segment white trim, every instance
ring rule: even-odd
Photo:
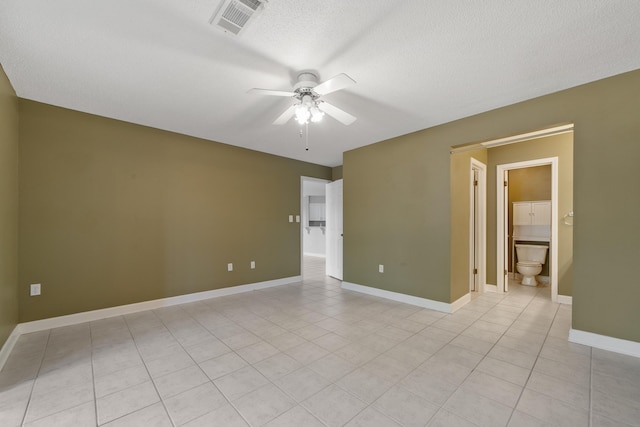
[[[593,333],[574,329],[570,329],[569,334],[569,342],[585,345],[600,349],[627,355],[640,358],[640,342],[631,341]]]
[[[349,290],[366,294],[391,300],[443,312],[448,313],[452,313],[460,308],[470,301],[470,294],[466,294],[462,297],[451,304],[419,297],[409,295],[352,283],[343,281],[342,286],[343,289]]]
[[[572,305],[572,296],[561,295],[557,295],[557,302],[561,304]]]
[[[241,293],[294,283],[302,280],[301,276],[294,276],[286,278],[278,279],[251,284],[241,285],[160,299],[90,311],[33,321],[19,324],[17,328],[20,334],[35,332],[58,327],[68,326],[81,323],[143,311],[198,301]]]
[[[14,328],[9,336],[0,350],[0,371],[1,371],[16,343],[21,333],[20,331],[19,324],[14,327]]]
[[[326,258],[326,255],[324,254],[309,253],[305,253],[302,255],[306,256],[322,258]]]
[[[484,286],[485,292],[492,292],[497,293],[497,285],[489,284],[485,284]]]
[[[463,145],[463,146],[452,147],[451,153],[457,153],[485,148],[485,149],[494,147],[516,143],[534,139],[556,135],[573,131],[574,127],[573,123],[569,124],[561,125],[549,128],[526,133],[487,141],[476,143]]]
[[[551,297],[553,302],[558,302],[558,198],[559,186],[558,157],[552,157],[526,161],[497,165],[496,178],[497,236],[496,242],[497,244],[497,261],[496,259],[497,286],[498,292],[504,292],[505,286],[504,277],[500,272],[504,271],[504,251],[505,249],[501,243],[505,241],[504,230],[504,213],[501,209],[505,202],[502,179],[497,179],[504,175],[504,171],[508,170],[524,168],[534,166],[551,165],[552,180],[551,215],[551,232],[550,265]]]
[[[471,301],[471,294],[467,293],[455,301],[450,304],[450,313],[454,313],[455,312]]]

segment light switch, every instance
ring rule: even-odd
[[[251,269],[255,269],[256,267],[255,261],[251,261],[250,263],[250,267]]]
[[[296,215],[296,223],[300,223],[300,215]]]
[[[379,265],[379,273],[384,273],[384,265],[380,264]]]
[[[233,265],[232,263],[228,263],[228,266],[227,267],[229,272],[233,271]]]
[[[290,223],[293,223],[293,215],[289,215],[288,218]]]

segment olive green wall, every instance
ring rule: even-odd
[[[300,275],[300,224],[288,222],[288,215],[300,214],[300,176],[331,179],[331,168],[306,163],[20,99],[20,228],[19,277],[20,322],[185,294]],[[28,297],[29,283],[42,283],[42,296]],[[227,272],[227,263],[234,263],[234,272]],[[256,261],[256,270],[249,269],[251,259]]]
[[[640,227],[634,227],[640,207],[640,193],[635,187],[640,178],[640,123],[640,70],[627,73],[530,100],[350,151],[344,154],[344,277],[346,281],[451,303],[451,261],[469,254],[450,254],[453,247],[468,253],[468,245],[452,243],[450,204],[450,147],[524,133],[564,123],[574,123],[574,184],[573,325],[576,329],[640,342],[640,288],[637,284],[635,266],[640,258]],[[378,263],[385,263],[385,274],[376,273]]]
[[[509,210],[508,221],[508,240],[509,248],[512,248],[513,224],[513,202],[525,201],[551,200],[552,173],[550,164],[549,165],[539,166],[510,170],[508,173],[509,186],[508,187],[508,206]],[[542,267],[541,276],[549,276],[549,264],[548,260],[549,254],[547,251],[547,261]],[[512,272],[512,251],[508,250],[508,271]],[[572,174],[570,178],[572,180]]]
[[[343,178],[343,167],[341,166],[337,166],[332,168],[332,180],[334,181],[339,180]]]
[[[499,165],[543,158],[558,157],[558,212],[559,216],[558,235],[558,294],[571,296],[573,279],[573,227],[564,224],[561,219],[567,213],[574,210],[574,182],[573,178],[574,150],[574,134],[571,132],[489,149],[487,205],[487,283],[496,284],[496,167]]]
[[[450,181],[451,193],[451,267],[450,271],[451,279],[451,290],[450,301],[455,301],[469,292],[470,278],[469,274],[471,269],[469,251],[471,239],[470,230],[470,185],[471,159],[473,158],[487,165],[487,149],[458,152],[451,155]]]
[[[19,120],[18,115],[18,99],[4,71],[0,65],[0,348],[4,344],[18,322],[18,299],[17,295],[18,277],[18,135]]]
[[[344,177],[343,198],[344,244],[343,279],[348,282],[435,300],[449,302],[451,293],[449,283],[450,248],[449,177],[449,149],[447,145],[426,143],[424,135],[430,131],[424,131],[407,135],[344,153]],[[384,273],[378,273],[378,264],[384,264]]]

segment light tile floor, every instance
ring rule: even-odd
[[[22,426],[297,426],[640,426],[640,360],[567,342],[572,308],[550,302],[549,289],[513,286],[507,295],[491,293],[477,296],[461,310],[450,315],[340,289],[340,282],[324,276],[323,260],[308,257],[302,283],[111,318],[21,336],[0,375],[0,426]]]

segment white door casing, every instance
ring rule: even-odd
[[[343,280],[343,180],[339,180],[326,184],[326,211],[327,215],[326,222],[327,255],[326,260],[326,270],[328,275],[340,280]]]

